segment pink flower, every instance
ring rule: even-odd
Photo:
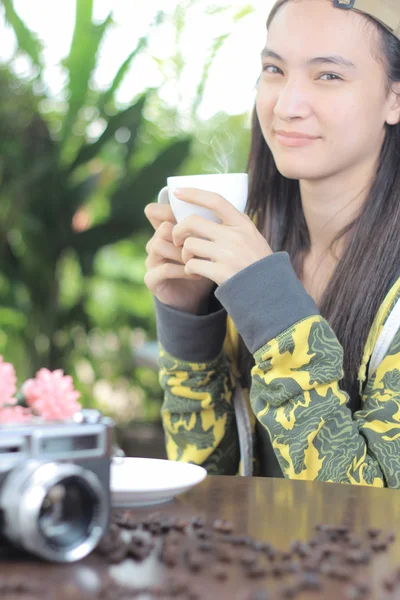
[[[33,410],[38,415],[47,420],[65,420],[70,418],[81,409],[81,405],[77,401],[81,394],[74,389],[71,376],[64,376],[63,370],[56,370],[52,372],[44,368],[38,371],[35,378],[27,380],[22,388],[22,393],[26,402]]]
[[[30,409],[24,408],[20,406],[11,406],[13,407],[1,408],[0,411],[0,424],[25,423],[31,421],[32,417],[32,413]]]
[[[13,366],[9,363],[4,362],[3,358],[0,354],[0,409],[6,405],[15,405],[18,400],[14,397],[16,392],[16,380],[17,382],[15,371]]]

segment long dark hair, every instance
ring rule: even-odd
[[[336,236],[331,249],[340,238],[344,243],[344,250],[321,300],[319,310],[335,332],[344,350],[344,376],[340,386],[350,395],[349,406],[353,411],[359,409],[360,401],[358,395],[357,376],[370,327],[387,292],[388,284],[393,278],[400,265],[400,125],[386,125],[386,133],[375,178],[359,216]],[[299,181],[287,179],[279,173],[272,154],[264,139],[255,109],[252,118],[252,138],[248,166],[250,187],[247,214],[257,214],[258,227],[265,236],[274,252],[283,250],[288,252],[297,275],[301,279],[303,260],[310,247],[310,240],[301,202]],[[393,82],[400,81],[400,41],[377,22],[368,18],[379,30],[382,48],[381,52],[387,76],[389,91]],[[239,348],[240,370],[246,380],[254,362],[242,339],[240,339]]]

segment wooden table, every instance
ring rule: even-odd
[[[270,542],[279,550],[287,550],[293,540],[309,540],[314,534],[316,525],[322,523],[340,526],[345,519],[353,520],[355,533],[362,535],[368,526],[396,532],[398,536],[387,552],[374,553],[372,562],[359,571],[373,579],[373,591],[368,597],[377,599],[400,598],[399,592],[384,593],[379,583],[389,571],[400,564],[400,491],[315,482],[302,482],[276,479],[208,476],[204,482],[171,503],[145,509],[134,509],[135,517],[140,519],[155,511],[167,515],[189,518],[200,515],[211,527],[215,519],[227,519],[234,525],[235,533],[249,535],[259,541]],[[48,581],[48,590],[53,585],[57,585],[56,599],[97,597],[100,583],[107,573],[121,582],[143,586],[162,583],[172,571],[161,564],[154,553],[140,565],[130,559],[110,567],[103,558],[94,554],[79,563],[71,565],[49,565],[33,559],[16,562],[11,559],[2,563],[1,572],[10,575],[28,574],[30,580]],[[282,588],[283,580],[268,576],[266,580],[253,581],[243,576],[242,565],[232,568],[227,582],[218,582],[211,574],[211,564],[197,574],[191,576],[200,598],[221,600],[228,598],[241,600],[247,597],[249,590],[263,588],[271,590],[271,598],[282,598],[281,594],[273,590]],[[304,593],[297,598],[344,598],[343,590],[349,583],[328,579],[323,594],[311,592]],[[154,596],[141,596],[148,599]]]

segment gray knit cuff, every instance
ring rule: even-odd
[[[268,342],[294,324],[307,317],[320,313],[314,301],[307,293],[304,287],[297,277],[290,262],[289,255],[285,252],[279,252],[262,259],[242,270],[219,287],[215,294],[234,322],[237,329],[242,336],[250,352],[254,353]]]
[[[226,333],[227,313],[213,297],[215,312],[204,315],[196,315],[177,310],[166,305],[154,298],[155,303],[158,340],[166,351],[175,358],[189,362],[209,362],[217,358],[222,351]]]

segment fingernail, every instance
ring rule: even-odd
[[[176,188],[174,191],[174,195],[178,197],[180,197],[184,195],[184,191],[183,188]]]

